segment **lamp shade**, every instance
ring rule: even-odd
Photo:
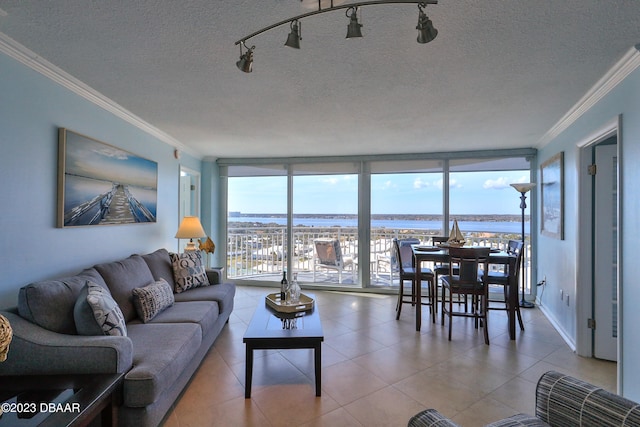
[[[514,184],[509,184],[517,191],[521,193],[526,193],[535,187],[536,183],[512,183]]]
[[[206,237],[206,234],[202,226],[198,217],[192,216],[185,216],[182,221],[176,234],[175,237],[179,239],[189,239]]]

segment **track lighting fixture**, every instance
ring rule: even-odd
[[[415,27],[418,31],[417,42],[421,44],[429,43],[436,38],[438,31],[434,27],[432,22],[423,10],[428,4],[438,4],[438,0],[381,0],[361,1],[345,4],[341,4],[345,0],[318,0],[318,6],[317,10],[293,17],[266,27],[240,39],[235,44],[240,46],[240,58],[236,65],[242,71],[248,73],[252,72],[254,46],[247,48],[246,41],[260,34],[282,25],[289,24],[291,30],[284,45],[296,49],[300,49],[301,31],[301,19],[315,15],[335,11],[341,9],[346,9],[345,15],[350,18],[346,38],[358,38],[363,37],[361,30],[363,25],[358,22],[357,12],[360,7],[364,6],[388,4],[417,4],[419,9],[419,17],[417,26]],[[243,53],[243,45],[247,52]],[[311,0],[306,0],[308,4]],[[327,2],[330,6],[326,7]]]
[[[348,28],[346,37],[347,39],[354,38],[358,38],[362,37],[361,29],[362,25],[358,21],[357,17],[357,13],[358,7],[353,7],[346,10],[345,15],[350,18],[350,23],[348,24]],[[351,11],[351,14],[348,13]]]
[[[423,11],[423,4],[418,4],[419,12],[419,19],[416,28],[418,32],[417,42],[423,44],[428,43],[435,39],[438,33],[437,29],[435,29],[432,22]]]
[[[240,45],[240,59],[236,62],[237,68],[246,73],[252,73],[253,56],[253,50],[255,49],[255,45],[250,48],[247,48],[246,43],[245,45],[244,40]],[[243,55],[242,49],[243,45],[247,50]]]
[[[287,46],[298,49],[300,48],[301,32],[301,27],[297,20],[292,20],[290,25],[291,31],[289,34],[285,43],[285,46]]]

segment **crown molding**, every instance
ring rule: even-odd
[[[541,137],[536,145],[537,148],[541,148],[549,143],[570,126],[597,103],[614,89],[621,82],[640,66],[640,43],[631,48],[569,111],[548,131]]]
[[[199,159],[203,156],[195,152],[176,139],[140,118],[115,102],[58,67],[38,55],[0,31],[0,52],[4,53],[17,61],[39,73],[65,88],[138,128],[146,133],[175,148],[188,153]]]

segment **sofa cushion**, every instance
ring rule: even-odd
[[[132,289],[143,287],[156,281],[143,258],[138,255],[132,255],[131,257],[115,262],[100,264],[94,267],[100,274],[103,278],[113,297],[122,311],[127,322],[136,318],[137,314],[133,302]]]
[[[172,324],[152,323],[143,324],[139,323],[128,325],[128,336],[132,340],[134,352],[133,359],[133,367],[126,373],[123,390],[123,405],[131,407],[144,407],[156,401],[164,391],[170,388],[199,351],[202,340],[200,327],[194,323],[176,323]]]
[[[175,285],[175,292],[180,293],[192,288],[196,288],[202,286],[208,286],[209,283],[202,260],[202,255],[200,251],[189,251],[181,254],[171,253],[170,255],[172,262]]]
[[[219,307],[217,303],[213,301],[194,301],[190,302],[176,302],[171,308],[164,311],[154,318],[150,323],[195,323],[199,325],[202,331],[202,336],[206,336],[215,323],[219,316]],[[135,320],[131,323],[138,323],[138,320]]]
[[[156,315],[172,305],[174,301],[173,291],[169,284],[163,279],[159,280],[142,288],[137,288],[132,290],[134,305],[139,318],[145,323],[153,319]]]
[[[152,253],[141,256],[147,264],[155,280],[165,279],[172,289],[175,289],[175,284],[171,259],[169,253],[166,249],[159,249]]]
[[[230,313],[233,309],[236,286],[230,283],[223,283],[214,285],[192,289],[178,294],[174,295],[176,302],[191,301],[215,301],[220,305],[219,309],[221,313]]]
[[[19,290],[18,301],[18,309],[20,316],[50,331],[65,334],[77,334],[74,318],[74,307],[79,294],[88,280],[100,285],[106,287],[104,280],[95,269],[91,268],[83,271],[77,275],[61,279],[36,282],[23,287]]]

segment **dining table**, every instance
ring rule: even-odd
[[[421,301],[421,275],[422,265],[424,262],[445,263],[449,263],[449,254],[447,245],[439,246],[416,245],[412,245],[413,256],[415,265],[416,283],[416,300]],[[516,322],[516,306],[518,303],[518,284],[514,275],[510,273],[508,282],[509,292],[507,292],[508,297],[507,306],[509,335],[511,340],[515,340]],[[517,257],[501,250],[496,249],[492,249],[489,255],[489,264],[507,265],[511,272],[515,267]],[[420,331],[422,316],[420,305],[416,310],[416,331]]]

